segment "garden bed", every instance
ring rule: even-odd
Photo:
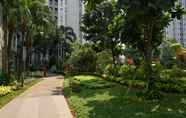
[[[99,81],[104,81],[102,78],[96,76],[82,75],[80,76],[76,76],[74,77],[79,79],[78,80],[84,84],[79,86],[81,90],[79,91],[73,92],[71,87],[70,84],[70,79],[71,79],[75,78],[70,76],[65,78],[64,90],[65,96],[66,96],[71,107],[76,112],[77,118],[184,118],[186,115],[186,95],[180,94],[174,94],[172,93],[163,95],[166,97],[160,101],[151,101],[145,100],[139,97],[137,97],[137,93],[142,90],[136,89],[128,89],[128,87],[124,86],[123,85],[114,83],[114,86],[110,87],[105,87],[97,89],[93,88],[89,88],[85,87],[87,85],[96,84],[95,82],[96,80],[99,84]],[[105,81],[105,85],[108,82],[106,81]]]

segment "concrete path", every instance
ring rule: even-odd
[[[70,110],[62,93],[62,89],[63,79],[58,79],[63,77],[57,76],[53,77],[46,78],[42,81],[34,86],[18,97],[16,98],[0,110],[0,118],[72,118],[72,116]]]

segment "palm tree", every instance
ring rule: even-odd
[[[31,57],[29,53],[30,51],[31,53],[32,41],[35,32],[45,32],[49,31],[45,29],[52,29],[47,27],[52,26],[50,25],[52,21],[51,18],[51,14],[48,7],[44,5],[44,1],[42,0],[18,0],[21,2],[19,3],[21,7],[19,9],[21,15],[20,16],[20,30],[22,34],[22,39],[21,41],[22,45],[19,52],[18,52],[20,60],[19,63],[20,63],[19,66],[20,69],[18,69],[19,76],[21,76],[21,74],[25,69],[25,63],[28,67],[29,60]],[[26,52],[27,52],[25,60],[23,60],[23,47],[26,46]],[[24,83],[23,78],[22,81],[22,86]]]
[[[4,38],[4,44],[2,57],[3,57],[3,71],[7,76],[7,80],[9,81],[10,76],[9,72],[10,74],[10,66],[9,68],[10,62],[10,49],[13,36],[13,32],[15,31],[16,27],[16,15],[17,17],[16,8],[16,1],[8,0],[4,0],[0,1],[3,7],[3,22]]]
[[[31,21],[28,25],[27,29],[26,38],[25,45],[26,43],[26,69],[28,72],[29,68],[29,63],[31,63],[32,49],[32,44],[34,36],[36,36],[38,32],[44,32],[42,33],[48,32],[53,29],[54,23],[52,19],[52,14],[49,10],[48,6],[45,6],[43,2],[44,1],[38,0],[32,0],[30,3],[29,8],[31,16]]]
[[[17,32],[21,33],[21,37],[18,41],[20,45],[17,51],[18,62],[17,67],[18,78],[20,79],[25,66],[25,62],[23,59],[23,49],[25,45],[27,48],[27,50],[30,48],[33,36],[34,36],[35,32],[48,31],[44,29],[50,29],[52,28],[48,28],[51,21],[51,13],[50,13],[48,8],[44,4],[45,0],[1,0],[0,3],[2,4],[3,8],[3,19],[4,38],[3,57],[3,72],[6,73],[8,78],[10,77],[10,62],[12,54],[11,52],[11,48],[13,36],[13,34],[16,34]],[[21,79],[22,87],[25,80]],[[27,57],[29,54],[28,55],[29,50],[27,52]]]
[[[64,58],[66,55],[66,53],[70,53],[71,51],[70,44],[76,40],[76,35],[74,31],[71,27],[60,26],[57,30],[56,34],[57,38],[57,53],[58,51],[57,58],[57,63],[59,66],[59,57],[60,55],[63,62],[61,63],[64,63],[64,59],[66,58]]]

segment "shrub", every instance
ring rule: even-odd
[[[119,76],[119,72],[118,74],[120,68],[118,67],[120,66],[115,66],[112,64],[108,64],[105,68],[105,72],[103,72],[107,75],[112,76]]]
[[[161,64],[167,68],[170,68],[177,63],[176,56],[176,54],[175,47],[171,45],[174,44],[170,41],[164,41],[162,45],[160,58]]]
[[[70,86],[73,92],[80,92],[81,91],[80,86],[80,81],[79,81],[74,78],[70,79]]]
[[[8,94],[12,92],[12,87],[8,86],[0,86],[0,96],[3,96]]]
[[[135,66],[131,65],[123,65],[119,68],[119,72],[118,72],[120,76],[124,77],[126,79],[132,79],[134,77],[135,71]]]
[[[97,72],[103,74],[107,65],[113,63],[111,52],[108,50],[104,50],[104,51],[97,53],[97,63],[96,61],[97,67]]]
[[[172,77],[173,77],[177,78],[178,76],[178,78],[183,77],[186,75],[184,71],[180,68],[178,68],[175,64],[172,68],[170,75]]]
[[[94,51],[89,47],[83,46],[85,47],[80,48],[79,51],[78,51],[74,54],[72,54],[72,55],[68,61],[68,63],[73,65],[72,71],[75,72],[95,72],[96,68],[96,62],[97,58],[96,56],[96,52]]]
[[[146,78],[145,75],[145,70],[144,66],[140,66],[136,71],[136,79],[140,80],[144,80]]]
[[[148,100],[153,100],[151,99],[158,100],[159,100],[163,98],[164,97],[163,93],[157,90],[152,90],[154,91],[148,91],[144,92],[144,98]]]
[[[175,83],[177,84],[173,83],[168,82],[170,83],[164,83],[160,82],[162,83],[158,82],[156,85],[158,90],[164,91],[165,92],[178,93],[182,93],[186,90],[184,88],[181,84]]]
[[[0,85],[3,85],[7,84],[7,81],[3,73],[0,73]]]

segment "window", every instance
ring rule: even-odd
[[[55,8],[55,12],[59,11],[58,10],[58,8]]]
[[[58,19],[58,17],[56,15],[55,18],[56,22]]]
[[[53,1],[51,0],[49,0],[49,3],[51,6]]]

